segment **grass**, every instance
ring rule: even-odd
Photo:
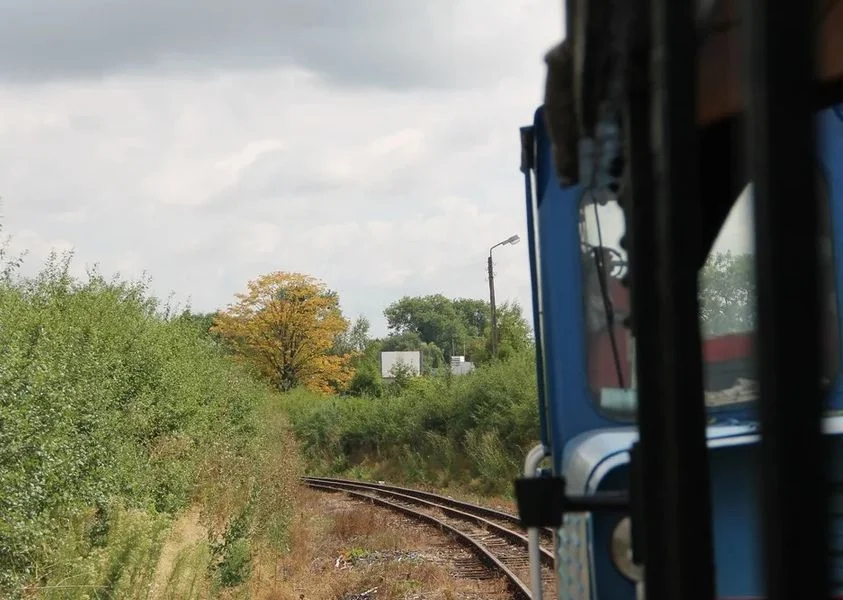
[[[41,598],[45,600],[61,600],[69,598],[144,598],[143,590],[150,584],[158,553],[167,528],[167,519],[136,510],[113,507],[108,533],[102,541],[102,547],[94,550],[89,549],[86,527],[91,521],[80,517],[72,525],[70,534],[58,538],[59,545],[52,548],[53,561],[38,564],[38,576],[36,580],[44,583],[24,586],[25,596]]]
[[[149,597],[164,600],[173,600],[197,598],[209,595],[208,584],[205,574],[211,559],[209,547],[207,543],[207,530],[202,523],[199,508],[194,506],[182,514],[174,523],[162,548],[155,568],[153,581],[149,593]]]

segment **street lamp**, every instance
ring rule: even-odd
[[[492,252],[496,247],[506,245],[516,245],[520,240],[520,236],[516,234],[490,247],[488,259],[488,275],[490,294],[492,356],[497,359],[497,347],[498,339],[496,309],[495,301],[494,278]]]

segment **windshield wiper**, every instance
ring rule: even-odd
[[[594,204],[595,222],[598,238],[598,246],[592,248],[597,273],[604,312],[605,312],[611,347],[618,383],[620,388],[626,388],[624,380],[615,328],[615,317],[614,308],[608,290],[608,283],[604,259],[605,255],[600,223],[596,201]]]
[[[608,292],[607,279],[602,246],[593,247],[593,253],[595,260],[595,265],[597,270],[603,307],[606,315],[606,322],[608,329],[613,359],[619,386],[621,388],[626,388],[624,380],[619,351],[615,328],[615,312]]]

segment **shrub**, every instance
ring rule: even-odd
[[[272,421],[256,413],[256,407],[266,407],[273,397],[266,387],[227,359],[187,312],[180,314],[148,295],[147,282],[108,281],[95,271],[82,281],[69,275],[70,256],[53,256],[37,277],[0,277],[0,448],[0,597],[14,597],[24,583],[37,587],[63,577],[82,579],[92,586],[116,588],[134,554],[155,551],[161,541],[161,522],[190,503],[201,471],[220,456],[238,456],[251,467],[237,472],[228,484],[237,488],[237,480],[266,483],[260,474],[270,468],[271,461],[261,458],[260,432]],[[225,579],[230,584],[243,569],[244,545],[230,551]],[[128,548],[139,538],[148,540],[124,556],[112,556],[111,566],[97,554],[103,546],[113,554],[118,543]],[[90,556],[88,567],[81,565]]]
[[[473,485],[479,492],[507,494],[525,453],[536,442],[538,427],[534,354],[530,351],[524,351],[465,375],[413,378],[401,389],[380,397],[325,397],[298,390],[286,395],[284,401],[303,451],[313,469],[327,474],[363,469],[375,476],[441,485],[453,482]]]

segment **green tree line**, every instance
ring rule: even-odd
[[[341,316],[339,296],[322,283],[302,274],[278,272],[263,276],[249,283],[249,293],[237,295],[238,301],[219,313],[192,317],[215,337],[215,341],[253,363],[283,390],[302,386],[328,393],[379,396],[406,383],[406,373],[399,371],[387,387],[381,376],[380,357],[383,351],[420,351],[422,359],[422,374],[428,376],[449,368],[449,357],[459,354],[479,367],[521,353],[532,347],[531,328],[519,303],[506,301],[497,308],[498,354],[492,358],[490,306],[486,299],[450,298],[442,294],[403,297],[389,304],[383,311],[389,332],[382,338],[371,337],[369,320],[362,316],[352,321]],[[702,329],[706,336],[749,330],[754,326],[754,284],[751,255],[725,254],[713,254],[700,272]],[[316,318],[315,305],[324,306],[324,316]]]
[[[236,295],[236,301],[218,313],[191,317],[234,355],[253,365],[282,391],[301,386],[320,392],[381,396],[385,390],[380,369],[381,351],[417,351],[421,352],[423,376],[450,369],[449,361],[452,356],[461,355],[478,366],[502,359],[531,347],[531,328],[517,303],[505,302],[497,309],[498,349],[496,358],[491,353],[490,305],[484,300],[447,297],[441,294],[414,297],[406,296],[390,304],[384,311],[389,333],[381,339],[370,335],[370,322],[363,315],[352,321],[343,318],[339,308],[339,296],[320,281],[299,273],[275,272],[248,282],[248,292]],[[397,373],[393,381],[400,389],[405,383],[405,373]]]

